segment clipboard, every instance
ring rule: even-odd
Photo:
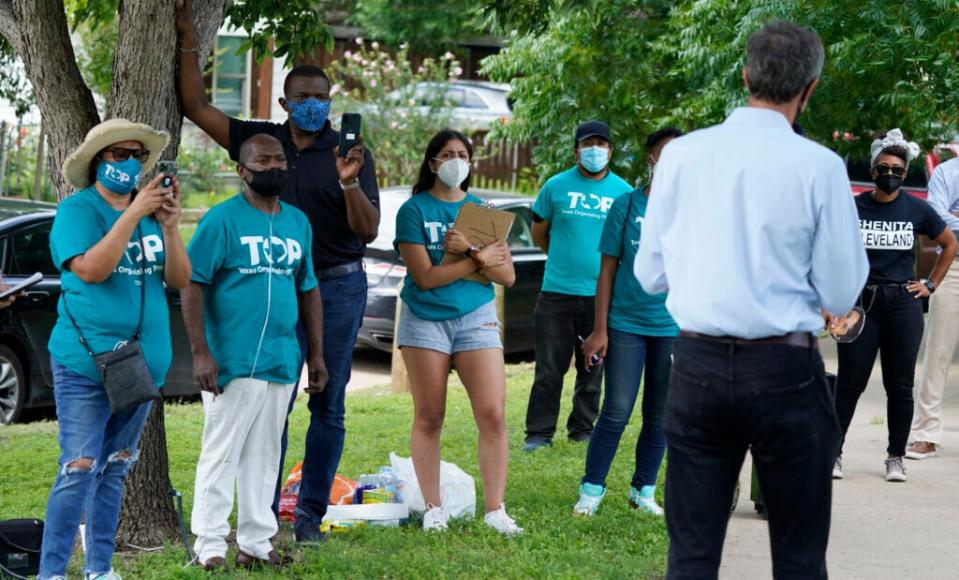
[[[499,241],[506,240],[516,215],[511,212],[478,205],[472,202],[467,202],[460,208],[454,225],[454,229],[465,235],[472,245],[483,246]],[[451,254],[446,252],[440,264],[448,264],[464,259],[470,259],[463,256]],[[474,272],[463,278],[465,279],[486,284],[490,281],[479,272]]]

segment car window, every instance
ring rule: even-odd
[[[52,221],[39,226],[14,232],[8,239],[10,246],[10,263],[6,273],[12,275],[22,275],[27,276],[40,271],[44,276],[60,276],[50,256],[49,238]]]
[[[532,215],[530,209],[526,207],[513,207],[506,210],[516,215],[513,225],[507,237],[508,246],[512,249],[526,249],[535,247],[532,237],[530,226]]]
[[[446,98],[447,102],[450,106],[457,107],[462,107],[466,105],[464,103],[465,99],[465,91],[461,89],[453,88],[447,89]]]
[[[488,109],[489,107],[480,95],[473,91],[468,90],[464,92],[464,98],[461,106],[473,109]]]

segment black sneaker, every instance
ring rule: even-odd
[[[583,433],[582,434],[570,435],[567,439],[572,443],[588,443],[591,437],[591,433]]]
[[[327,539],[327,535],[320,531],[318,526],[311,521],[301,517],[295,524],[294,532],[295,540],[298,545],[318,545],[324,543]]]

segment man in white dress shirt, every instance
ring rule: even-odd
[[[904,455],[910,459],[925,459],[935,456],[942,437],[943,427],[943,398],[948,373],[959,338],[959,259],[955,259],[944,279],[930,299],[929,313],[924,340],[925,346],[919,378],[919,386],[910,437],[912,443]],[[937,166],[929,183],[928,203],[955,233],[959,234],[959,159],[953,159]]]
[[[747,450],[751,447],[768,515],[775,578],[827,578],[825,559],[831,511],[831,470],[841,434],[814,333],[824,327],[821,309],[838,316],[850,311],[866,280],[868,266],[844,163],[835,153],[795,133],[791,127],[807,104],[821,73],[825,53],[818,35],[787,21],[768,25],[749,38],[743,78],[749,92],[749,106],[734,110],[723,123],[674,140],[665,147],[656,170],[634,271],[647,293],[669,292],[667,307],[683,332],[677,344],[664,421],[668,445],[665,506],[670,545],[667,578],[717,578],[732,492]]]

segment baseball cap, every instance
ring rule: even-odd
[[[600,121],[594,120],[581,123],[578,127],[575,134],[575,142],[578,143],[583,140],[592,137],[598,137],[602,138],[608,142],[611,142],[610,131],[608,125]]]

